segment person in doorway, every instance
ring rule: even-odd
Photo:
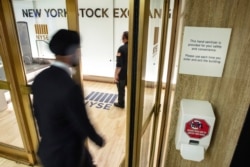
[[[114,82],[116,83],[118,92],[118,102],[114,103],[114,106],[122,108],[124,108],[125,104],[125,87],[127,84],[127,66],[128,48],[128,31],[124,31],[122,35],[122,39],[123,45],[119,47],[119,48],[116,55],[116,67],[114,77]]]
[[[104,140],[95,130],[88,117],[84,102],[83,90],[81,88],[71,77],[71,73],[70,68],[78,65],[80,53],[80,35],[75,31],[60,29],[53,36],[49,44],[50,50],[54,53],[56,58],[54,63],[48,68],[44,70],[36,76],[31,87],[33,95],[33,103],[34,115],[36,119],[41,139],[39,145],[37,153],[43,166],[44,167],[94,167],[90,153],[84,145],[87,138],[88,137],[100,147],[104,146]]]

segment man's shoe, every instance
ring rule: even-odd
[[[114,103],[114,106],[121,108],[125,108],[123,107],[125,106],[118,103]]]

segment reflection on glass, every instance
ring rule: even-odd
[[[22,148],[24,147],[20,133],[16,117],[12,103],[11,98],[10,91],[5,89],[1,89],[0,87],[0,135],[0,143],[8,144],[9,145],[16,146]],[[6,80],[4,67],[1,56],[0,57],[0,82],[4,84],[6,83]]]
[[[12,0],[18,35],[21,51],[23,63],[25,68],[25,72],[28,84],[32,82],[35,76],[43,70],[47,68],[55,59],[54,55],[49,49],[48,43],[52,35],[59,29],[63,28],[67,29],[67,17],[66,6],[65,1],[59,0],[28,1]]]
[[[150,145],[151,141],[151,139],[150,141],[152,134],[152,121],[150,121],[150,124],[148,126],[141,139],[142,139],[141,142],[141,148],[140,161],[140,165],[138,166],[142,167],[146,167],[149,166],[149,160],[151,151],[150,149],[151,143]]]
[[[144,89],[144,96],[143,117],[143,125],[151,112],[155,103],[156,90],[157,86],[157,80],[159,64],[160,52],[159,54],[160,48],[161,35],[162,23],[162,18],[163,0],[154,1],[150,0],[150,15],[149,20],[148,35],[147,54],[145,72],[146,83]]]
[[[20,133],[18,126],[16,117],[13,106],[11,100],[10,96],[10,92],[6,90],[0,89],[0,135],[0,142],[6,144],[19,147],[22,148],[24,147]]]
[[[155,102],[155,99],[156,87],[155,83],[151,83],[150,85],[149,83],[145,86],[144,91],[144,98],[143,113],[143,124],[144,124],[149,115],[152,110],[153,106]]]
[[[155,103],[157,87],[158,82],[157,84],[159,70],[159,66],[161,62],[159,62],[160,58],[160,45],[162,34],[161,36],[162,26],[162,18],[163,0],[154,1],[152,0],[150,2],[150,12],[148,32],[147,54],[145,68],[145,83],[144,90],[143,113],[142,126],[144,126],[152,111],[154,107]],[[140,162],[140,167],[146,167],[150,165],[150,156],[151,150],[151,146],[153,141],[151,141],[152,137],[153,120],[152,122],[153,117],[151,117],[149,121],[150,121],[141,139]]]
[[[48,42],[44,40],[36,40],[36,44],[38,52],[38,57],[33,57],[31,48],[30,39],[29,35],[28,26],[27,22],[21,21],[16,23],[17,26],[18,34],[21,50],[23,61],[25,66],[25,70],[28,83],[32,81],[37,73],[49,66],[51,62],[49,59],[45,59],[44,56],[48,51]]]

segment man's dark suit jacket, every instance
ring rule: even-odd
[[[37,121],[38,126],[41,139],[38,150],[38,154],[44,167],[77,167],[82,158],[83,144],[86,138],[88,137],[98,145],[103,146],[103,140],[96,132],[87,115],[84,103],[83,93],[80,87],[75,83],[67,72],[63,69],[52,65],[52,66],[46,69],[36,76],[32,85],[33,101],[34,114]]]

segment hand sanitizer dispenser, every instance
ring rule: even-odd
[[[204,158],[204,154],[208,147],[209,146],[212,133],[214,127],[215,117],[211,104],[207,101],[200,100],[182,99],[181,101],[179,114],[176,133],[175,140],[176,149],[180,151],[181,157],[188,160],[197,161],[202,161]]]

